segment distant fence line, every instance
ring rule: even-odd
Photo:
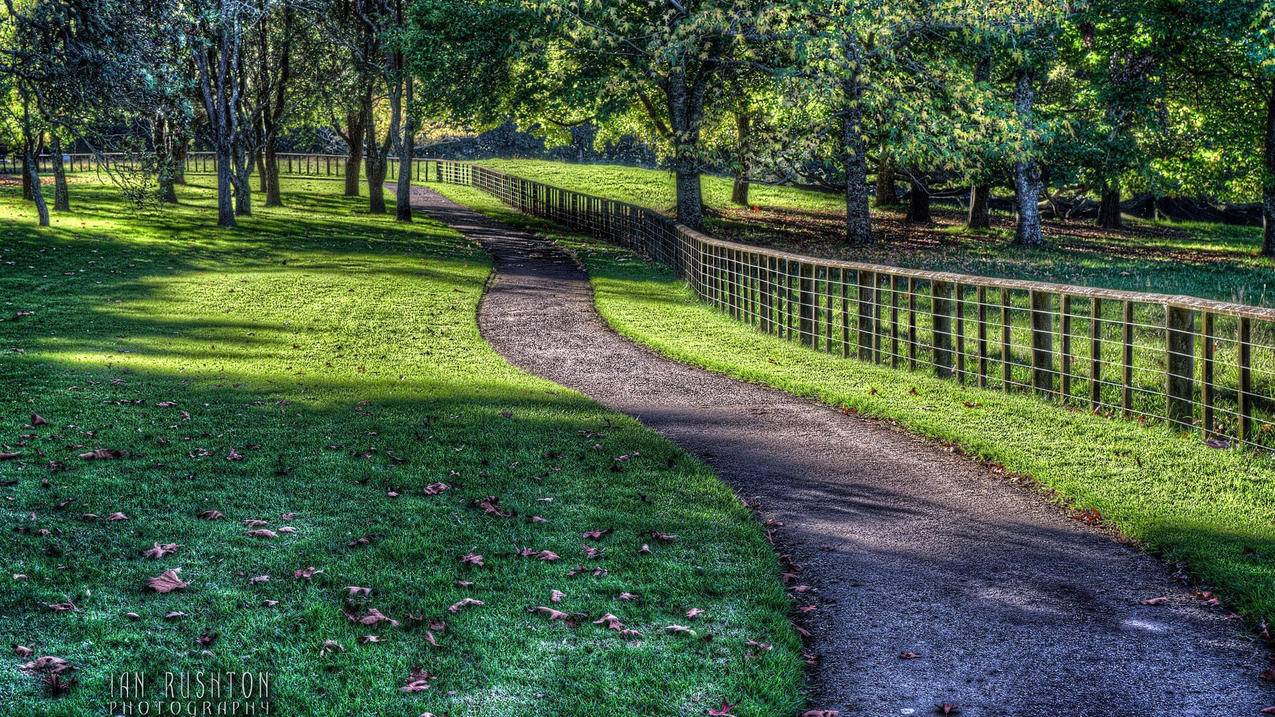
[[[345,177],[346,155],[303,153],[280,153],[276,155],[281,175],[296,177]],[[105,170],[111,164],[129,162],[128,155],[121,153],[75,153],[63,155],[64,171],[71,173],[94,172]],[[187,174],[199,175],[216,173],[217,160],[214,152],[191,152],[184,159],[184,169]],[[413,179],[419,181],[442,181],[435,177],[426,177],[425,173],[428,166],[436,160],[415,157],[412,161]],[[22,163],[21,156],[0,156],[0,174],[20,174]],[[44,154],[37,157],[37,170],[42,175],[50,175],[53,170],[53,155]],[[388,167],[387,176],[391,180],[397,178],[399,159],[392,156],[387,158]]]
[[[496,197],[506,205],[624,247],[677,272],[699,298],[762,331],[827,353],[910,370],[926,369],[941,377],[985,388],[1034,393],[1068,407],[1199,431],[1206,439],[1275,451],[1275,309],[1186,297],[928,271],[811,257],[715,239],[677,224],[673,219],[652,209],[555,187],[466,162],[413,158],[413,179],[472,186]],[[287,176],[344,177],[345,155],[278,154],[280,173]],[[212,153],[190,153],[185,171],[196,174],[216,171]],[[67,171],[95,170],[94,155],[71,155]],[[390,158],[390,179],[397,176],[397,158]]]

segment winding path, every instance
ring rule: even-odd
[[[587,277],[570,256],[549,242],[464,209],[427,188],[414,188],[413,207],[478,241],[495,259],[495,274],[478,316],[484,337],[511,362],[636,417],[705,461],[742,496],[759,496],[764,516],[784,522],[778,537],[815,589],[818,608],[807,623],[821,661],[812,676],[811,706],[852,715],[930,715],[940,703],[958,704],[964,717],[1127,717],[1255,715],[1275,697],[1258,678],[1265,650],[1219,610],[1200,605],[1158,562],[1064,516],[1033,492],[1008,485],[989,470],[879,422],[861,419],[781,393],[667,360],[613,333],[596,314]],[[1167,606],[1143,606],[1141,599],[1170,595]],[[921,657],[900,659],[906,649]]]

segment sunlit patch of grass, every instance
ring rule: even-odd
[[[474,313],[490,267],[485,255],[452,231],[423,219],[408,226],[367,214],[361,201],[342,198],[339,182],[287,181],[284,209],[259,208],[235,230],[216,229],[207,177],[192,177],[179,205],[157,213],[135,211],[102,184],[74,186],[73,211],[40,230],[12,187],[0,191],[0,404],[0,451],[21,455],[1,462],[0,640],[72,661],[81,685],[55,699],[9,655],[0,676],[0,714],[97,715],[107,711],[106,674],[141,670],[155,686],[163,672],[234,670],[271,672],[274,714],[697,715],[726,696],[749,714],[792,714],[800,705],[801,662],[773,552],[747,510],[705,467],[636,422],[509,366],[480,339]],[[526,611],[548,603],[553,588],[567,593],[559,609],[589,617],[574,629]],[[144,581],[168,568],[180,568],[190,588],[163,596],[143,591]],[[663,632],[692,606],[708,611],[695,640]],[[404,624],[362,627],[342,613],[372,606]],[[630,640],[587,621],[612,611],[643,636]],[[398,690],[415,666],[437,675],[428,691],[409,695]],[[605,528],[603,559],[585,560],[580,532]],[[297,529],[272,539],[246,536],[248,518]],[[677,534],[677,542],[637,554],[652,529]],[[412,615],[448,621],[434,647]],[[472,503],[490,494],[515,517],[487,516]],[[180,543],[177,553],[152,561],[140,555],[155,543]],[[77,456],[98,447],[127,452],[122,458],[86,461]],[[553,564],[517,556],[523,546],[560,554]],[[372,596],[347,607],[344,587],[372,587]],[[485,568],[464,568],[457,559],[472,549],[486,556]],[[771,642],[774,650],[746,660],[747,639]],[[575,564],[606,568],[606,575],[565,576]],[[452,614],[447,608],[466,596],[487,603]],[[307,582],[293,573],[311,565],[323,571]],[[434,481],[452,486],[438,496],[423,493]],[[45,605],[67,601],[79,609],[55,613]],[[209,508],[225,513],[224,521],[198,519]],[[639,603],[616,600],[623,590],[641,594]],[[85,520],[119,511],[127,521]],[[211,646],[196,643],[205,630],[218,634]],[[370,545],[350,548],[350,541],[370,535]],[[49,425],[29,426],[35,412]]]

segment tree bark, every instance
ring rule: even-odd
[[[875,204],[879,207],[896,207],[899,203],[896,188],[896,170],[894,162],[885,152],[883,146],[876,176],[875,189]]]
[[[172,181],[174,184],[185,185],[186,181],[185,171],[189,145],[189,140],[184,137],[174,145],[174,165],[172,175]]]
[[[279,207],[283,206],[280,183],[278,156],[276,144],[273,138],[268,141],[263,151],[263,165],[265,185],[264,189],[265,195],[265,207]]]
[[[55,191],[54,210],[61,212],[70,212],[69,193],[59,135],[55,131],[50,137],[50,150],[55,181]]]
[[[24,148],[24,152],[21,162],[22,175],[21,179],[22,185],[22,195],[24,200],[29,201],[34,199],[31,181],[31,170],[29,158],[30,154],[29,150]]]
[[[252,197],[251,193],[252,165],[251,158],[244,157],[242,165],[235,170],[237,181],[233,181],[234,207],[235,214],[239,216],[250,216],[252,211]]]
[[[859,47],[849,33],[843,45],[843,50],[853,69],[845,75],[842,81],[842,99],[840,136],[843,166],[845,171],[846,227],[845,238],[849,245],[865,245],[872,242],[871,224],[867,177],[866,146],[862,136],[862,80],[858,69],[861,65]]]
[[[1262,206],[1263,220],[1263,242],[1261,252],[1263,256],[1275,257],[1275,78],[1272,78],[1268,89],[1267,102],[1267,116],[1265,136],[1265,159]]]
[[[1015,201],[1018,214],[1015,232],[1015,243],[1026,246],[1039,246],[1043,241],[1038,203],[1042,187],[1039,163],[1033,155],[1034,148],[1028,146],[1015,161],[1014,172]],[[1015,110],[1024,132],[1029,135],[1034,129],[1033,105],[1034,101],[1034,77],[1031,71],[1023,70],[1017,81],[1014,96]]]
[[[986,229],[990,227],[990,203],[991,187],[987,184],[979,184],[973,186],[971,190],[969,212],[967,222],[967,227],[973,229]]]
[[[263,148],[263,150],[259,150],[255,153],[254,160],[258,177],[259,191],[263,193],[267,192],[268,188],[268,182]]]
[[[368,109],[366,115],[365,131],[367,150],[365,157],[365,169],[366,179],[369,190],[369,214],[382,214],[386,213],[384,194],[385,190],[384,186],[387,170],[386,158],[377,138],[375,118],[371,116],[370,101],[370,96],[367,100]]]
[[[28,180],[31,188],[32,198],[36,206],[39,226],[49,226],[50,222],[49,211],[44,198],[40,181],[37,162],[28,142],[24,159]]]
[[[734,204],[742,206],[749,206],[750,179],[751,169],[749,146],[751,118],[747,112],[741,111],[736,113],[737,140],[737,160],[738,166],[733,180],[731,200]]]
[[[412,221],[411,188],[414,149],[414,137],[416,130],[416,121],[413,111],[413,78],[409,75],[403,79],[402,111],[404,116],[403,128],[400,132],[398,154],[399,154],[398,179],[396,189],[396,220],[406,222]]]
[[[348,133],[346,137],[348,152],[345,164],[345,180],[344,195],[348,197],[358,197],[360,193],[359,186],[361,165],[363,160],[364,148],[364,114],[361,110],[347,113],[347,123]]]
[[[158,166],[157,175],[157,193],[161,202],[166,203],[177,203],[174,185],[177,168],[176,148],[168,131],[166,119],[161,118],[154,122],[153,139],[155,153]]]
[[[223,145],[217,147],[216,158],[217,184],[218,225],[224,228],[234,228],[237,224],[234,208],[232,203],[233,197],[231,158],[229,148]]]
[[[672,162],[675,173],[676,214],[678,222],[697,231],[703,228],[703,212],[700,163],[698,155],[699,123],[701,117],[703,88],[688,88],[685,68],[679,68],[667,81],[668,110],[672,133],[673,153]]]
[[[910,223],[932,223],[931,202],[928,189],[921,180],[917,170],[913,169],[909,181],[910,186],[908,208],[905,220]]]
[[[1097,219],[1097,226],[1106,229],[1122,229],[1122,220],[1120,202],[1121,190],[1118,178],[1112,178],[1106,182],[1103,188]]]

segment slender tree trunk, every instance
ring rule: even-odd
[[[749,149],[751,117],[747,112],[740,111],[736,113],[737,138],[737,157],[738,167],[733,180],[731,202],[737,205],[749,207],[750,178],[751,172],[750,153]]]
[[[1263,217],[1263,242],[1261,252],[1263,256],[1275,257],[1275,78],[1271,79],[1267,99],[1267,118],[1265,136],[1265,153],[1262,209]]]
[[[1015,202],[1018,214],[1015,233],[1015,243],[1026,246],[1037,246],[1043,242],[1038,202],[1042,187],[1040,166],[1033,154],[1035,148],[1028,148],[1023,155],[1017,158],[1014,165]],[[1033,74],[1029,71],[1023,71],[1018,78],[1014,94],[1015,110],[1025,132],[1030,133],[1034,127],[1033,109],[1034,97]]]
[[[404,116],[403,128],[400,134],[398,151],[399,155],[398,178],[396,189],[396,220],[407,222],[412,222],[411,189],[416,121],[413,110],[413,98],[414,82],[410,74],[403,81],[402,111]]]
[[[905,219],[910,223],[932,223],[931,200],[928,189],[921,180],[917,170],[913,169],[910,174],[909,204]]]
[[[227,228],[235,227],[237,223],[233,203],[234,192],[232,178],[231,153],[228,147],[218,146],[216,153],[217,187],[218,219],[218,225]]]
[[[176,148],[167,128],[167,120],[161,118],[154,123],[153,140],[158,167],[157,174],[157,193],[161,202],[168,203],[177,203],[174,183],[177,161],[175,155]]]
[[[277,148],[274,140],[270,139],[263,151],[263,164],[265,184],[265,207],[279,207],[283,206],[281,191]]]
[[[875,192],[875,204],[879,207],[896,207],[899,203],[896,188],[896,169],[894,161],[886,154],[884,146],[882,146],[881,157],[876,175]]]
[[[239,216],[250,216],[252,212],[252,199],[251,186],[253,163],[251,158],[244,158],[242,165],[235,170],[237,181],[233,182],[234,194],[234,204],[235,214]]]
[[[172,173],[172,180],[174,184],[186,185],[186,180],[185,171],[189,145],[189,139],[183,138],[174,144],[174,165]]]
[[[263,193],[267,193],[269,184],[264,156],[264,149],[256,151],[254,158],[258,177],[259,191]]]
[[[31,181],[31,161],[29,158],[31,155],[29,148],[25,148],[21,162],[22,176],[22,191],[23,199],[27,201],[32,201],[34,197]]]
[[[55,191],[54,210],[60,212],[70,212],[69,192],[59,137],[56,132],[51,134],[51,148],[52,164],[55,181]]]
[[[360,193],[359,187],[360,171],[364,153],[364,116],[361,110],[347,113],[347,125],[348,133],[347,137],[348,151],[345,163],[345,180],[344,195],[348,197],[358,197]]]
[[[1120,202],[1121,190],[1118,178],[1112,178],[1105,183],[1101,197],[1096,225],[1105,229],[1122,229],[1122,219]]]
[[[24,162],[32,193],[32,199],[36,205],[39,226],[49,226],[50,222],[49,211],[44,198],[40,181],[37,159],[28,145]]]
[[[991,186],[987,184],[979,184],[972,187],[970,197],[970,205],[967,223],[968,228],[975,229],[985,229],[990,227],[990,204]]]

